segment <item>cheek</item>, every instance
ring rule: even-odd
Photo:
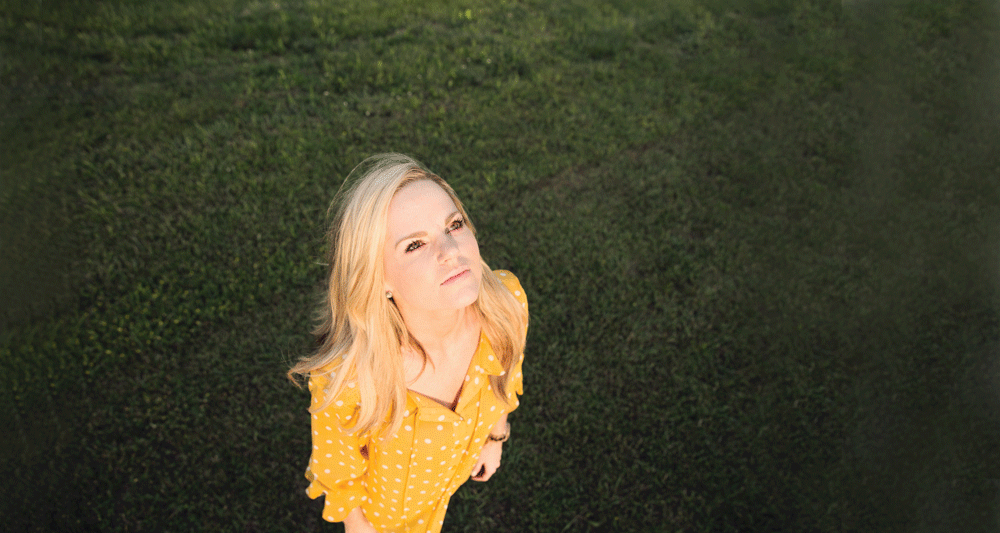
[[[478,243],[475,237],[469,233],[468,242],[465,246],[466,250],[466,254],[477,259],[479,258],[479,250]]]
[[[400,290],[400,285],[404,283],[407,278],[407,265],[405,261],[401,261],[399,258],[387,257],[384,260],[384,275],[387,287],[394,291]]]
[[[435,270],[425,263],[426,253],[411,258],[408,256],[396,261],[387,261],[385,274],[388,285],[393,286],[392,290],[399,298],[409,301],[419,301],[426,298],[427,287],[433,283],[433,277]]]
[[[393,262],[389,259],[387,255],[383,255],[383,273],[384,283],[388,291],[394,283],[395,273]]]

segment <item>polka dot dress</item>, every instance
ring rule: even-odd
[[[440,532],[450,498],[469,477],[490,431],[502,415],[515,409],[519,405],[518,395],[522,393],[522,354],[515,368],[508,394],[509,407],[498,401],[488,377],[505,373],[485,334],[481,336],[478,348],[474,355],[455,411],[412,391],[407,393],[407,405],[401,428],[393,438],[383,441],[358,439],[343,428],[351,426],[358,400],[357,389],[349,388],[325,409],[312,415],[313,449],[306,475],[310,482],[307,493],[311,499],[324,495],[323,518],[333,522],[341,521],[355,508],[361,506],[367,518],[377,530],[389,532]],[[527,301],[520,283],[510,272],[499,270],[494,272],[526,310]],[[309,384],[314,404],[321,404],[326,379],[314,376]]]

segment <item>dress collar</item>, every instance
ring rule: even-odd
[[[470,367],[470,376],[474,370],[485,375],[495,375],[499,376],[505,374],[497,356],[494,351],[490,342],[484,333],[481,333],[479,346],[473,358]]]

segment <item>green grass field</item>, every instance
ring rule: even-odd
[[[469,483],[451,501],[445,532],[760,531],[996,532],[1000,526],[1000,293],[1000,11],[995,2],[726,0],[492,1],[137,1],[0,0],[0,477],[0,528],[4,531],[335,531],[304,493],[309,442],[308,395],[284,379],[289,364],[312,347],[308,332],[324,273],[322,236],[327,206],[350,168],[372,153],[401,150],[451,181],[479,228],[482,254],[492,267],[513,270],[527,289],[533,312],[525,365],[525,392],[499,474],[486,484]]]

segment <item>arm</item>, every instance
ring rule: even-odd
[[[472,471],[472,479],[481,482],[487,481],[500,466],[503,442],[489,439],[488,438]],[[508,392],[509,410],[503,414],[490,431],[490,435],[496,437],[504,436],[503,441],[509,436],[508,413],[517,408],[519,404],[518,395],[523,393],[522,374],[522,366],[524,354],[522,353],[513,370],[513,374]],[[507,289],[523,307],[527,312],[527,298],[519,281],[510,271],[498,270],[495,273]],[[481,471],[483,475],[478,475]]]
[[[502,453],[503,441],[488,439],[484,445],[479,457],[472,471],[473,475],[472,479],[476,481],[484,482],[490,479],[500,466]],[[501,437],[508,436],[507,415],[506,412],[492,428],[490,432],[490,437]],[[482,476],[478,474],[482,471]]]
[[[367,496],[363,480],[367,473],[368,461],[364,450],[367,443],[349,430],[355,421],[357,402],[352,396],[343,396],[326,407],[311,414],[313,451],[306,474],[310,482],[306,495],[314,499],[324,495],[323,519],[333,522],[343,522],[346,516],[361,505]],[[312,377],[310,381],[314,410],[323,404],[325,396],[323,389],[326,380],[322,377]]]
[[[375,529],[365,516],[361,507],[357,507],[350,512],[344,519],[345,533],[373,533],[377,531]]]

